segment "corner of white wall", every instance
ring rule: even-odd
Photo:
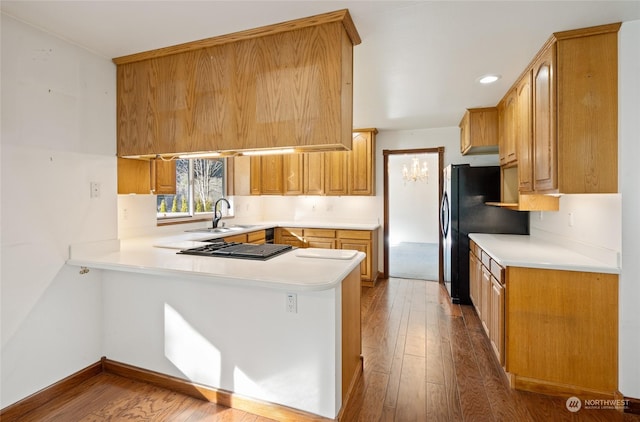
[[[640,182],[640,172],[637,167],[640,160],[640,119],[640,51],[638,47],[640,40],[640,20],[623,23],[619,35],[619,180],[622,197],[622,272],[620,278],[619,345],[619,391],[626,396],[640,399],[640,367],[637,360],[640,355],[640,311],[638,304],[640,296],[640,281],[637,276],[640,272],[640,233],[638,219],[640,212],[640,193],[638,189]]]

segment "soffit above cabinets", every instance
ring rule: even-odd
[[[261,151],[284,148],[293,148],[299,151],[350,150],[352,140],[353,46],[360,43],[360,38],[347,9],[320,15],[113,59],[117,65],[118,157],[150,157],[199,152],[219,152],[224,155],[233,155],[248,151]]]

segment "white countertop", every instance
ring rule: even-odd
[[[604,262],[576,252],[572,250],[537,237],[525,235],[483,234],[472,234],[468,236],[498,263],[504,267],[510,266],[547,269],[607,273],[620,274],[620,267],[609,265]]]
[[[149,274],[162,276],[198,278],[204,281],[236,285],[255,286],[295,291],[313,291],[326,290],[337,286],[355,268],[359,267],[360,263],[365,257],[364,253],[358,252],[348,259],[343,256],[298,256],[294,250],[264,261],[198,256],[177,254],[177,249],[168,247],[153,247],[154,244],[174,241],[166,238],[140,238],[119,241],[119,248],[111,246],[118,241],[105,242],[109,247],[76,245],[71,247],[71,255],[68,264],[88,268]],[[324,253],[319,249],[318,254]]]

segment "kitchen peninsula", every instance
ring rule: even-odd
[[[265,261],[235,259],[177,254],[177,248],[212,238],[211,234],[189,233],[169,238],[148,237],[73,247],[68,264],[81,267],[81,271],[102,270],[104,353],[109,360],[180,379],[216,391],[222,391],[291,411],[299,410],[333,419],[337,416],[348,395],[349,389],[362,370],[360,320],[360,264],[366,254],[357,251],[310,249],[294,249]]]

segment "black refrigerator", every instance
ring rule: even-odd
[[[500,202],[500,166],[473,167],[465,163],[464,165],[449,165],[444,169],[443,182],[443,194],[440,212],[443,246],[444,282],[453,303],[462,304],[470,304],[469,287],[469,233],[522,234],[529,234],[529,213],[525,211],[516,211],[494,206],[485,205],[485,202]]]

